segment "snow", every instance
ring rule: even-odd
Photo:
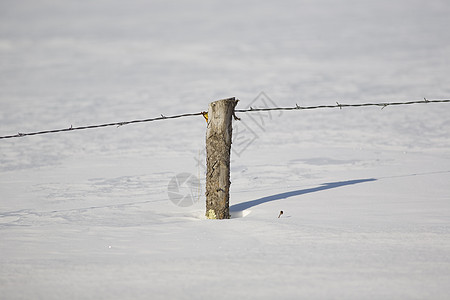
[[[422,104],[409,106],[334,109],[239,115],[241,121],[234,122],[234,138],[231,168],[231,220],[205,220],[204,173],[206,123],[202,116],[91,130],[0,140],[0,293],[3,299],[233,299],[447,299],[450,292],[450,108],[449,104]],[[372,102],[449,99],[450,36],[448,32],[449,1],[327,1],[127,1],[37,1],[1,1],[0,6],[0,135],[129,120],[204,111],[212,100],[235,96],[241,100],[237,108],[270,104],[282,106]],[[186,207],[175,206],[170,199],[169,182],[183,172],[200,178],[200,186],[191,189],[194,205]],[[192,185],[181,188],[184,194]]]

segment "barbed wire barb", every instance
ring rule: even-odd
[[[423,98],[424,100],[417,101],[399,102],[371,103],[349,104],[342,104],[336,101],[336,105],[301,106],[296,103],[294,107],[278,107],[256,108],[250,106],[248,109],[235,109],[233,116],[238,120],[240,119],[234,113],[260,112],[263,111],[284,111],[295,110],[328,109],[337,108],[341,109],[345,107],[357,107],[380,106],[382,110],[388,106],[393,106],[417,104],[442,103],[450,103],[450,99],[438,100],[430,100]],[[0,139],[8,139],[29,136],[63,132],[72,131],[100,128],[115,126],[118,128],[125,125],[131,124],[173,119],[185,117],[198,116],[207,116],[207,112],[201,111],[203,112],[179,114],[180,115],[166,116],[160,113],[160,117],[145,119],[141,119],[135,120],[93,125],[74,127],[72,125],[68,128],[31,132],[27,133],[19,132],[17,134],[13,135],[0,136]]]

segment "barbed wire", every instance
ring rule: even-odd
[[[72,125],[68,128],[49,130],[34,132],[27,133],[23,133],[19,132],[20,133],[14,135],[0,136],[0,139],[5,139],[21,137],[29,136],[46,134],[73,131],[90,129],[107,127],[116,126],[118,127],[130,124],[141,123],[156,121],[161,120],[174,119],[183,117],[203,115],[205,112],[201,112],[197,113],[189,113],[171,116],[165,116],[161,114],[161,116],[155,118],[143,119],[128,121],[108,123],[95,125],[83,126],[77,127],[73,127]]]
[[[300,106],[296,104],[294,107],[285,107],[263,108],[253,108],[251,107],[247,109],[236,109],[235,112],[240,113],[252,112],[265,111],[277,111],[300,110],[320,109],[329,108],[340,108],[340,109],[348,107],[361,107],[376,106],[384,108],[388,106],[408,105],[415,104],[438,103],[445,103],[450,102],[450,99],[440,100],[429,100],[424,98],[424,100],[417,101],[399,102],[370,103],[354,104],[342,104],[336,101],[336,105],[330,105],[308,106]]]
[[[327,108],[330,109],[334,108],[361,107],[376,106],[384,108],[390,106],[437,103],[450,103],[450,99],[440,100],[429,100],[425,98],[419,101],[397,102],[371,103],[349,104],[342,104],[338,102],[334,105],[303,106],[296,105],[292,107],[281,107],[255,108],[251,107],[247,109],[235,109],[235,113],[259,112],[270,111],[281,111],[300,110],[323,109]],[[74,127],[72,125],[68,128],[32,132],[26,133],[19,133],[12,135],[0,136],[0,139],[6,139],[54,133],[73,131],[91,129],[109,127],[114,126],[119,127],[131,124],[173,119],[185,117],[198,116],[202,115],[207,119],[207,112],[203,111],[202,112],[192,113],[188,113],[170,116],[161,115],[160,117],[127,121],[109,123],[93,125]]]

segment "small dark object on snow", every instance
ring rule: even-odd
[[[279,218],[283,215],[283,211],[280,211],[278,218]]]

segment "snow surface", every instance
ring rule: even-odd
[[[201,116],[126,126],[20,138],[0,141],[0,294],[2,299],[431,299],[449,299],[450,291],[450,104],[429,104],[397,107],[335,109],[240,115],[243,121],[235,122],[232,162],[231,220],[213,221],[204,218],[204,155],[206,123]],[[448,98],[450,94],[450,40],[449,25],[450,3],[446,0],[421,1],[417,0],[342,1],[320,0],[280,1],[95,1],[0,1],[0,135],[153,117],[206,110],[210,101],[233,96],[240,98],[239,108],[273,103],[282,106],[395,101]],[[200,178],[199,190],[184,186],[180,193],[192,192],[196,204],[185,208],[174,205],[168,197],[168,183],[179,173],[190,173]]]

